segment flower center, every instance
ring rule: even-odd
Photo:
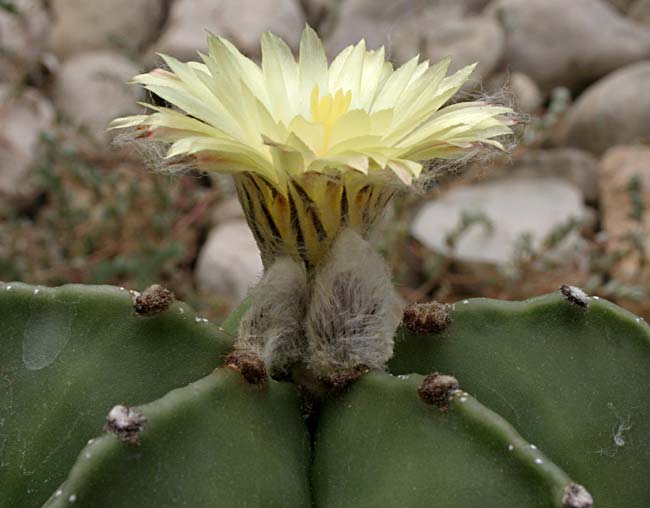
[[[347,112],[350,106],[352,97],[351,91],[344,92],[339,89],[334,95],[330,94],[320,97],[318,85],[315,85],[311,95],[311,121],[315,123],[321,123],[324,127],[324,137],[323,146],[320,155],[324,155],[328,151],[333,126],[340,117]]]

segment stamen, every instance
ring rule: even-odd
[[[311,95],[311,121],[315,123],[321,123],[325,128],[323,144],[322,148],[317,155],[324,156],[328,149],[331,137],[331,133],[334,126],[338,119],[348,111],[351,103],[352,96],[351,91],[344,92],[340,88],[335,94],[333,98],[331,94],[320,97],[318,85],[315,85]]]

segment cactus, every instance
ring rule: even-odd
[[[378,219],[397,189],[430,183],[441,161],[466,160],[489,149],[506,150],[517,117],[510,108],[479,101],[443,106],[469,78],[473,65],[447,76],[449,59],[431,65],[414,58],[395,71],[382,50],[367,51],[363,40],[343,51],[329,66],[319,37],[307,26],[302,36],[298,63],[285,43],[271,34],[263,34],[261,69],[220,36],[208,35],[209,54],[190,64],[163,56],[170,70],[156,69],[133,80],[177,108],[148,105],[155,113],[114,120],[113,128],[134,130],[132,137],[142,143],[155,143],[153,164],[172,171],[191,163],[205,171],[231,173],[244,211],[263,258],[264,275],[247,300],[220,328],[210,325],[159,285],[133,295],[115,288],[66,286],[54,290],[12,283],[0,286],[0,508],[113,508],[152,507],[325,508],[470,507],[593,508],[595,498],[598,508],[648,508],[650,492],[643,480],[650,471],[650,403],[642,392],[650,381],[650,334],[647,326],[611,304],[591,299],[578,288],[563,286],[559,294],[517,304],[481,300],[449,306],[432,303],[402,308],[384,262],[370,243]]]
[[[108,409],[117,404],[141,404],[161,397],[171,390],[209,374],[218,362],[218,358],[231,348],[231,338],[195,315],[187,305],[176,303],[155,317],[142,317],[135,312],[133,296],[128,291],[110,287],[69,286],[53,289],[16,284],[3,284],[0,290],[0,507],[7,508],[40,506],[65,478],[81,447],[101,429]]]
[[[307,390],[296,374],[293,384],[269,379],[254,385],[219,359],[233,348],[233,333],[248,304],[243,304],[221,328],[205,322],[181,302],[168,303],[154,314],[137,312],[144,299],[118,288],[70,286],[51,289],[20,284],[0,284],[1,345],[0,370],[0,507],[15,508],[192,506],[285,507],[425,507],[510,506],[580,508],[596,505],[600,508],[647,507],[650,501],[644,478],[650,470],[650,404],[642,391],[650,384],[650,330],[646,324],[613,304],[592,298],[583,300],[584,305],[558,293],[519,303],[476,299],[448,307],[436,305],[409,309],[396,340],[395,353],[387,372],[366,372],[343,392]],[[429,375],[433,370],[455,375]]]
[[[400,331],[390,369],[395,375],[416,372],[425,374],[434,369],[452,373],[461,380],[465,389],[516,426],[519,431],[561,464],[587,487],[600,507],[650,507],[650,491],[645,479],[650,471],[650,403],[646,393],[650,383],[650,327],[640,318],[598,297],[586,299],[579,293],[568,292],[573,288],[564,287],[562,292],[521,302],[502,302],[484,299],[468,300],[455,304],[449,313],[451,323],[444,331],[424,337]]]

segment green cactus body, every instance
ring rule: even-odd
[[[272,382],[262,387],[250,385],[234,370],[221,368],[206,377],[185,387],[174,390],[160,399],[139,408],[146,419],[136,445],[122,441],[110,433],[98,438],[84,448],[66,481],[46,504],[44,508],[68,508],[72,498],[76,505],[96,508],[189,506],[196,507],[218,506],[225,508],[248,506],[309,508],[311,502],[307,479],[310,451],[309,436],[301,416],[299,395],[293,384]]]
[[[453,373],[470,393],[511,422],[525,436],[557,461],[575,478],[585,485],[601,508],[647,508],[650,504],[650,488],[647,482],[650,466],[650,327],[630,313],[604,300],[590,299],[588,310],[570,304],[557,293],[521,302],[501,302],[481,298],[457,303],[451,311],[451,325],[441,333],[425,337],[399,332],[390,371],[397,374],[416,372],[423,374],[436,370]]]
[[[388,373],[367,372],[342,394],[329,393],[312,405],[293,384],[268,379],[258,385],[248,384],[236,370],[220,366],[220,356],[230,351],[242,308],[220,329],[202,321],[185,305],[178,302],[150,317],[135,314],[130,293],[115,288],[67,286],[52,290],[19,284],[0,284],[0,508],[66,507],[265,507],[380,508],[434,506],[443,508],[500,507],[588,508],[592,500],[578,485],[586,485],[599,508],[648,508],[650,495],[645,478],[650,470],[650,403],[644,392],[650,384],[650,332],[648,326],[612,304],[591,299],[588,310],[555,294],[521,303],[474,300],[454,305],[446,330],[416,337],[400,330]],[[441,407],[424,404],[422,376],[436,370],[454,375],[462,387],[443,393]]]
[[[219,363],[219,357],[230,349],[232,341],[215,327],[199,319],[188,306],[178,303],[156,317],[147,318],[135,315],[131,294],[127,291],[105,286],[66,286],[54,289],[11,283],[0,286],[0,508],[18,508],[40,506],[65,478],[79,451],[103,426],[108,409],[117,404],[138,404],[157,399],[176,387],[183,386],[210,373]]]
[[[423,508],[434,506],[442,508],[468,507],[497,508],[516,506],[535,508],[561,507],[564,489],[572,482],[565,473],[521,437],[512,426],[466,393],[459,391],[454,395],[447,412],[428,406],[418,397],[417,390],[423,379],[420,375],[395,377],[382,373],[371,373],[359,380],[347,395],[327,404],[322,413],[315,441],[315,459],[313,473],[314,496],[323,508],[355,508],[385,506]]]

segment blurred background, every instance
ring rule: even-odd
[[[512,102],[529,120],[518,128],[519,146],[512,154],[466,167],[461,174],[445,175],[424,195],[406,194],[397,198],[386,216],[380,247],[390,262],[400,293],[410,301],[433,299],[446,302],[476,296],[521,299],[556,290],[563,283],[578,285],[591,294],[606,297],[650,319],[650,0],[0,0],[0,278],[54,286],[70,282],[111,284],[139,290],[154,282],[164,284],[210,319],[220,320],[245,294],[262,272],[258,252],[228,180],[191,172],[175,177],[150,173],[133,147],[115,147],[105,125],[113,118],[142,111],[140,90],[125,83],[134,75],[158,65],[157,51],[190,60],[205,47],[205,29],[226,36],[251,57],[259,58],[259,34],[267,29],[283,37],[295,49],[306,21],[323,36],[330,56],[364,36],[370,48],[383,45],[396,64],[417,53],[434,60],[451,55],[454,69],[478,61],[477,72],[463,93],[494,96]]]

